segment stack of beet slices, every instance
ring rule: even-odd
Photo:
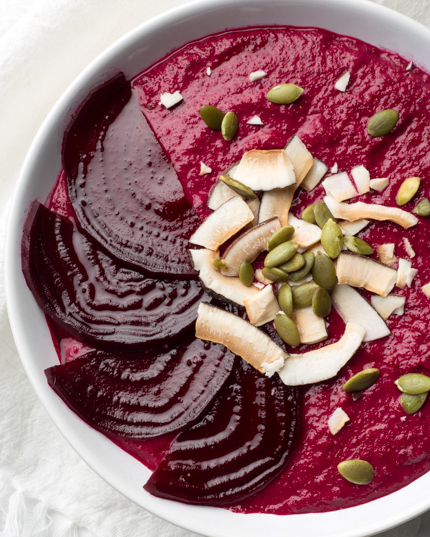
[[[194,504],[229,505],[237,503],[259,490],[281,472],[290,458],[297,442],[299,423],[298,390],[285,387],[277,377],[267,378],[222,346],[194,338],[194,328],[199,302],[214,300],[206,295],[190,263],[188,239],[200,223],[184,193],[178,178],[142,113],[124,76],[120,73],[93,92],[81,106],[64,135],[63,160],[68,202],[60,214],[36,202],[32,204],[24,228],[22,243],[22,268],[28,285],[51,325],[90,348],[84,355],[46,370],[48,383],[70,408],[86,422],[109,437],[138,443],[146,439],[178,433],[144,488],[155,495]],[[58,206],[53,198],[51,208]]]

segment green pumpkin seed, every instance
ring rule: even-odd
[[[317,225],[322,229],[329,219],[333,220],[335,223],[338,220],[333,216],[331,212],[322,200],[315,205],[314,210],[314,214]]]
[[[306,276],[312,269],[315,259],[315,255],[311,252],[306,252],[303,254],[304,262],[304,266],[300,269],[296,271],[289,273],[289,279],[295,282],[299,280]]]
[[[273,268],[263,268],[262,271],[263,276],[272,281],[273,282],[286,282],[290,279],[289,278],[288,274],[283,271],[282,270],[275,267]]]
[[[223,182],[230,188],[238,194],[245,199],[256,199],[257,197],[253,190],[232,178],[229,174],[224,174],[219,176],[219,179]]]
[[[343,234],[341,229],[339,225],[330,219],[324,226],[321,233],[321,243],[324,249],[330,258],[335,259],[339,256],[342,250],[343,240]]]
[[[291,287],[285,282],[279,289],[277,295],[278,304],[283,312],[287,315],[291,315],[293,311],[293,301]]]
[[[276,314],[274,322],[276,330],[283,341],[289,345],[294,347],[300,345],[300,335],[297,327],[293,320],[289,317],[283,313]]]
[[[421,394],[430,390],[430,377],[422,374],[416,373],[412,373],[401,376],[395,383],[400,390],[405,393],[414,395]]]
[[[269,252],[279,245],[290,240],[294,234],[295,230],[293,226],[287,225],[278,230],[272,234],[267,243],[267,251]]]
[[[215,258],[212,260],[212,264],[215,269],[219,271],[226,270],[228,269],[228,267],[225,261],[217,258]]]
[[[289,261],[278,266],[280,269],[285,271],[286,272],[293,272],[298,270],[303,267],[305,263],[303,255],[297,252]]]
[[[412,395],[406,393],[402,393],[401,398],[401,405],[403,409],[407,414],[411,414],[415,413],[420,410],[427,398],[428,392],[424,392],[426,393]]]
[[[267,99],[271,102],[277,104],[290,104],[296,101],[301,96],[304,91],[301,87],[293,84],[282,84],[272,88],[267,94]]]
[[[328,292],[321,288],[315,291],[312,297],[312,308],[315,315],[321,318],[323,318],[329,315],[331,311],[331,298]]]
[[[328,256],[321,252],[318,252],[313,265],[312,270],[312,275],[315,282],[322,288],[327,291],[331,291],[336,283],[337,280],[335,267],[333,262]]]
[[[316,203],[309,205],[302,213],[302,219],[310,223],[315,224],[316,224],[316,220],[314,212],[314,209],[316,205]]]
[[[373,480],[375,473],[373,466],[368,462],[363,460],[357,459],[354,459],[340,462],[337,467],[340,474],[348,481],[354,484],[360,485],[364,485],[368,484]]]
[[[368,122],[367,129],[368,134],[374,137],[378,137],[383,136],[387,134],[393,130],[397,123],[399,116],[398,112],[396,110],[386,109],[388,110],[383,110],[377,113],[370,118]]]
[[[293,301],[293,306],[297,308],[302,308],[311,305],[312,301],[312,297],[316,290],[321,288],[314,282],[308,282],[310,283],[305,283],[298,286],[292,289]]]
[[[420,216],[425,217],[430,216],[430,201],[426,198],[425,198],[419,202],[412,212]]]
[[[417,192],[420,185],[420,177],[411,177],[402,182],[396,197],[396,201],[397,205],[402,206],[409,202]]]
[[[380,373],[378,369],[374,368],[369,368],[361,371],[346,381],[342,388],[346,393],[360,392],[368,388],[374,384],[378,380]]]
[[[264,261],[264,267],[269,268],[276,267],[281,264],[284,263],[293,257],[297,251],[298,247],[297,243],[293,241],[287,241],[277,246],[269,252]]]
[[[208,105],[205,105],[200,108],[200,113],[201,117],[208,127],[214,130],[220,131],[222,122],[224,118],[224,113],[216,107]]]
[[[233,139],[237,132],[239,123],[236,114],[230,110],[224,117],[222,121],[221,127],[221,131],[222,135],[225,140],[229,141]]]
[[[348,250],[357,254],[364,255],[369,255],[373,254],[374,250],[367,242],[360,238],[353,236],[344,236],[344,244]]]
[[[241,264],[239,268],[239,278],[242,284],[246,286],[247,287],[251,286],[254,280],[254,270],[252,265],[249,261],[245,260],[241,263]]]

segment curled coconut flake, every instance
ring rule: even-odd
[[[348,415],[344,412],[342,408],[338,407],[333,413],[328,420],[328,426],[331,433],[333,435],[337,434],[350,419]]]
[[[251,72],[249,76],[250,81],[253,82],[261,79],[266,76],[266,72],[265,72],[262,70],[256,70],[258,71]]]
[[[257,126],[263,126],[263,123],[260,117],[256,115],[252,117],[247,121],[247,124]]]
[[[199,175],[201,175],[201,176],[206,174],[210,174],[212,171],[212,169],[204,163],[201,160],[200,165],[200,170]]]
[[[167,109],[171,108],[183,100],[183,98],[179,91],[175,91],[174,93],[167,93],[161,94],[160,99],[160,103]]]

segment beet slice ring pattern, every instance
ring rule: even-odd
[[[281,472],[290,459],[298,440],[299,430],[299,402],[297,389],[285,387],[278,377],[267,378],[240,359],[231,378],[203,419],[180,433],[144,487],[152,495],[193,504],[210,505],[226,505],[239,502],[262,488]]]
[[[192,328],[197,315],[197,309],[204,292],[198,281],[176,280],[159,281],[149,278],[136,271],[123,266],[99,249],[95,243],[85,237],[66,219],[53,213],[38,202],[34,202],[25,223],[22,244],[22,265],[27,284],[44,312],[78,340],[97,348],[127,351],[159,346],[166,343]]]
[[[182,428],[195,421],[211,403],[232,372],[236,356],[222,346],[195,339],[168,351],[153,351],[143,355],[137,354],[107,353],[103,351],[92,351],[81,357],[62,365],[51,367],[45,371],[49,385],[74,412],[90,425],[101,432],[126,438],[143,439],[162,435]]]
[[[197,279],[197,274],[192,267],[188,253],[188,239],[201,223],[194,210],[184,195],[181,183],[143,115],[131,91],[130,85],[121,72],[93,92],[80,108],[64,135],[62,158],[67,180],[69,195],[80,227],[97,241],[107,251],[116,258],[149,275],[181,279]]]

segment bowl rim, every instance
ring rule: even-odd
[[[228,9],[232,6],[261,6],[264,0],[197,0],[173,8],[141,24],[116,41],[95,58],[75,79],[57,101],[38,130],[23,163],[10,205],[5,248],[5,280],[6,302],[12,331],[20,357],[30,381],[39,399],[61,433],[84,461],[107,482],[133,502],[165,520],[191,531],[213,537],[229,536],[238,537],[245,526],[247,535],[254,535],[252,525],[271,530],[276,535],[281,531],[288,530],[304,537],[308,536],[307,527],[303,528],[304,520],[308,520],[312,531],[324,524],[337,524],[337,520],[362,519],[369,506],[374,506],[370,522],[363,522],[359,528],[352,528],[335,534],[344,537],[362,537],[381,532],[409,520],[430,508],[430,495],[412,503],[404,510],[390,506],[393,496],[403,497],[405,491],[417,488],[416,483],[425,481],[430,485],[430,472],[398,491],[382,498],[354,507],[332,512],[281,516],[266,514],[245,515],[210,507],[190,506],[152,497],[146,493],[140,499],[130,493],[121,482],[106,473],[106,467],[74,433],[64,421],[64,408],[52,407],[52,398],[47,393],[47,387],[35,375],[35,367],[30,335],[26,336],[26,328],[23,324],[21,299],[17,290],[22,281],[22,275],[17,274],[20,270],[20,251],[19,246],[24,215],[23,204],[34,169],[51,136],[57,136],[55,127],[70,110],[88,91],[95,79],[99,81],[108,71],[109,62],[127,50],[132,51],[143,35],[156,33],[169,26],[198,14],[217,9]],[[397,12],[365,0],[348,0],[348,8],[351,12],[359,11],[370,17],[381,17],[391,24],[403,26],[430,43],[430,30],[419,23]],[[346,9],[344,0],[285,0],[281,3],[287,6],[301,3],[302,7],[328,6],[332,9]],[[231,524],[231,528],[209,525],[208,521],[222,519],[224,524]],[[102,434],[90,429],[87,433],[91,437]],[[79,419],[72,412],[71,420]],[[279,524],[279,518],[289,522]],[[194,516],[197,511],[202,513],[198,516]],[[333,532],[326,535],[336,536]]]

